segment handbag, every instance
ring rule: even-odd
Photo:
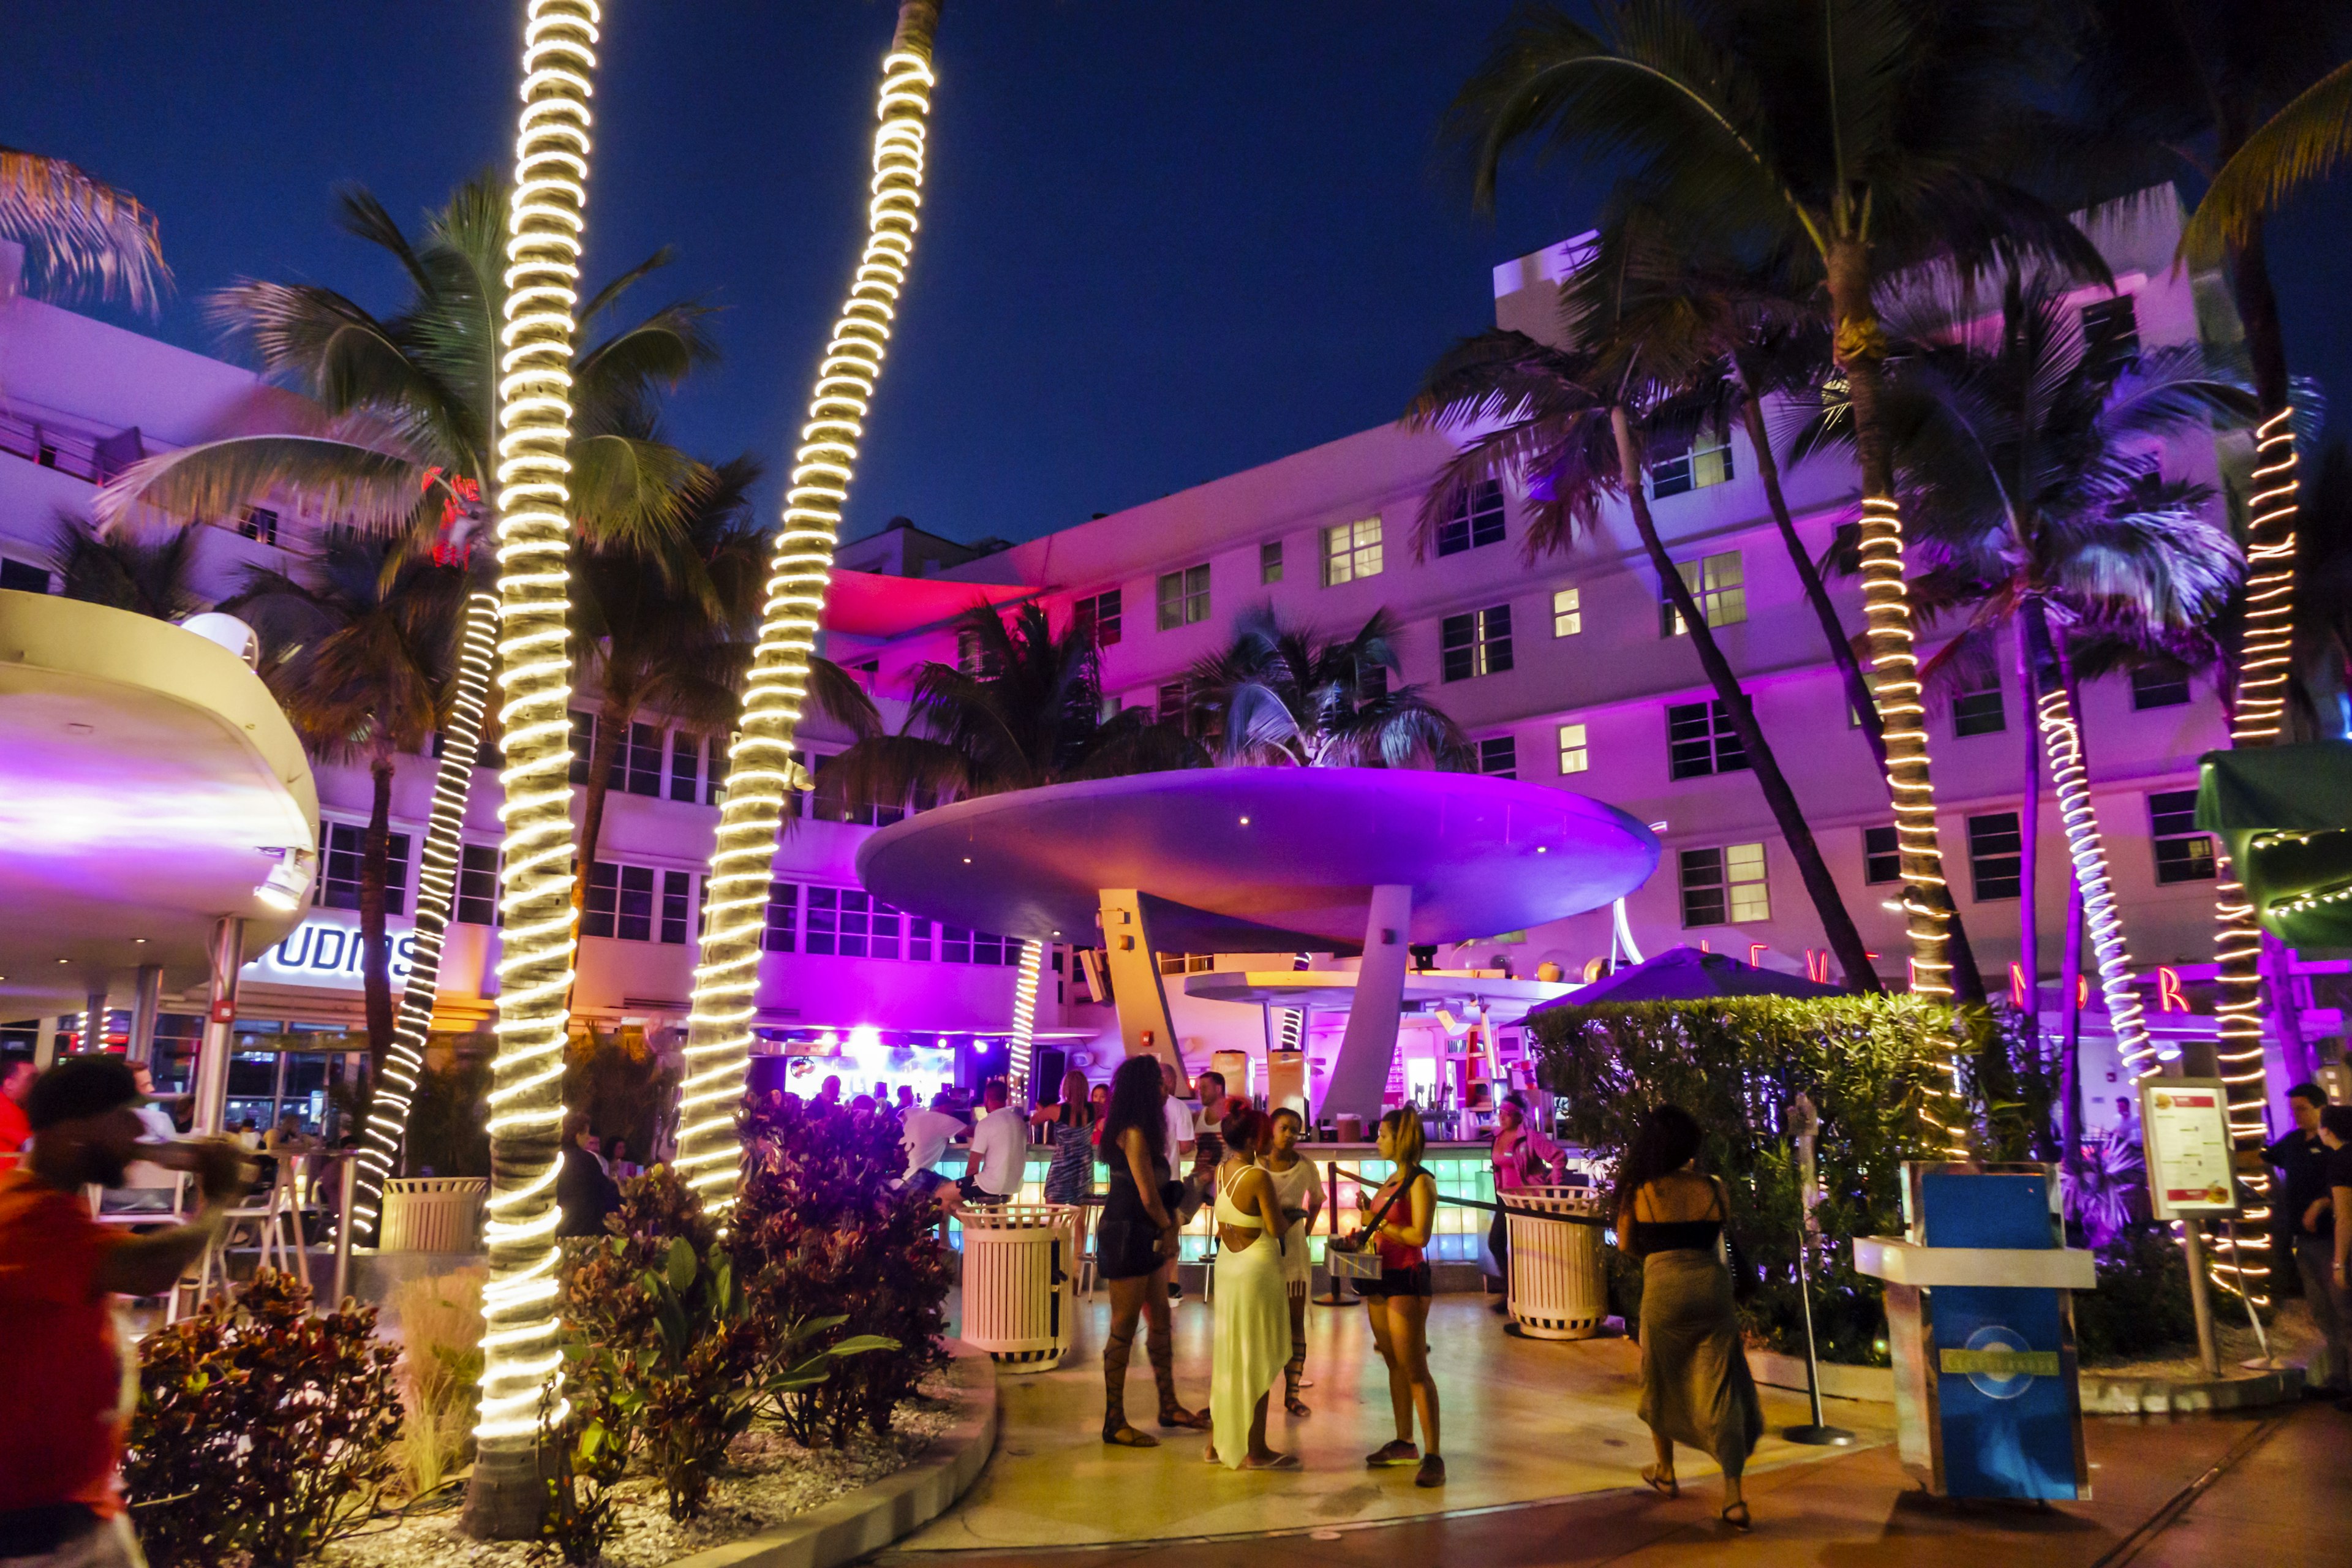
[[[1334,1237],[1327,1246],[1327,1266],[1335,1281],[1339,1279],[1388,1281],[1390,1268],[1376,1248],[1367,1248],[1353,1238]],[[1418,1165],[1408,1167],[1408,1173],[1374,1213],[1363,1229],[1366,1237],[1375,1234],[1397,1199],[1409,1191],[1423,1171]]]

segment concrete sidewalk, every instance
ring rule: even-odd
[[[1004,1568],[1058,1561],[1097,1568],[1130,1563],[1156,1568],[1395,1568],[1401,1564],[1461,1564],[1467,1568],[1703,1568],[1713,1563],[1827,1568],[2342,1568],[2352,1562],[2352,1417],[2320,1405],[2237,1417],[2093,1420],[2087,1436],[2095,1500],[2047,1509],[1945,1504],[1920,1496],[1886,1447],[1838,1455],[1753,1476],[1748,1489],[1757,1529],[1742,1537],[1718,1524],[1717,1483],[1696,1479],[1675,1501],[1630,1490],[1384,1523],[1281,1530],[1279,1494],[1268,1488],[1266,1533],[1108,1545],[1086,1550],[887,1553],[876,1562],[897,1568]]]

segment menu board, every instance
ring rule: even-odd
[[[2234,1214],[2238,1207],[2225,1087],[2219,1079],[2146,1079],[2140,1086],[2146,1162],[2155,1217]]]

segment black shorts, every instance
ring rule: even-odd
[[[1352,1280],[1359,1298],[1372,1299],[1397,1296],[1430,1298],[1434,1295],[1433,1275],[1429,1265],[1425,1260],[1402,1268],[1384,1267],[1381,1279]]]
[[[1157,1271],[1164,1261],[1159,1251],[1160,1229],[1149,1219],[1104,1218],[1095,1229],[1096,1274],[1107,1280],[1148,1277]]]

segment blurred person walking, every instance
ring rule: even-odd
[[[1641,1471],[1643,1480],[1665,1497],[1678,1496],[1673,1446],[1678,1441],[1711,1455],[1723,1473],[1723,1522],[1743,1532],[1752,1524],[1742,1493],[1743,1466],[1763,1432],[1759,1394],[1745,1357],[1724,1245],[1729,1197],[1720,1179],[1699,1173],[1695,1167],[1702,1144],[1701,1128],[1686,1110],[1668,1103],[1649,1113],[1621,1165],[1614,1204],[1619,1243],[1643,1266],[1640,1313],[1641,1393],[1638,1414],[1653,1433],[1656,1464]]]
[[[1099,1155],[1108,1168],[1108,1194],[1097,1240],[1097,1272],[1108,1285],[1112,1315],[1103,1353],[1107,1404],[1102,1433],[1105,1444],[1132,1447],[1157,1447],[1158,1440],[1131,1426],[1125,1415],[1125,1391],[1133,1341],[1139,1318],[1146,1327],[1147,1351],[1159,1396],[1159,1424],[1164,1430],[1203,1429],[1210,1424],[1205,1413],[1188,1411],[1176,1400],[1169,1284],[1179,1245],[1178,1209],[1183,1186],[1172,1177],[1162,1062],[1141,1055],[1123,1061],[1112,1079],[1110,1102],[1102,1125]]]
[[[1212,1439],[1205,1457],[1232,1469],[1297,1469],[1298,1458],[1271,1449],[1265,1437],[1271,1391],[1289,1354],[1291,1344],[1282,1257],[1287,1228],[1270,1173],[1254,1163],[1266,1139],[1266,1117],[1254,1108],[1237,1103],[1217,1129],[1225,1155],[1217,1167],[1214,1214],[1220,1245],[1215,1268],[1212,1394]]]
[[[14,1168],[31,1135],[23,1103],[39,1072],[31,1057],[13,1055],[0,1058],[0,1173]]]
[[[1408,1105],[1388,1111],[1378,1124],[1377,1152],[1395,1169],[1372,1197],[1366,1224],[1356,1233],[1357,1245],[1376,1250],[1382,1267],[1380,1278],[1355,1281],[1357,1292],[1365,1301],[1376,1346],[1386,1366],[1396,1437],[1365,1458],[1370,1468],[1418,1464],[1415,1484],[1427,1489],[1445,1485],[1446,1474],[1440,1449],[1439,1394],[1428,1364],[1426,1325],[1434,1287],[1424,1250],[1433,1232],[1436,1199],[1435,1181],[1421,1163],[1426,1138],[1417,1108]],[[1412,1439],[1416,1413],[1426,1448],[1417,1448]]]
[[[1507,1193],[1555,1184],[1564,1151],[1528,1118],[1524,1100],[1514,1091],[1496,1109],[1496,1128],[1490,1150],[1494,1187],[1499,1205]],[[1501,1285],[1501,1295],[1489,1310],[1500,1314],[1507,1311],[1509,1294],[1509,1248],[1507,1214],[1498,1208],[1490,1224],[1487,1240]]]
[[[1327,1202],[1314,1163],[1298,1154],[1295,1146],[1303,1132],[1303,1119],[1298,1110],[1286,1107],[1273,1112],[1260,1162],[1272,1181],[1287,1226],[1284,1235],[1282,1262],[1290,1328],[1290,1356],[1285,1370],[1286,1384],[1285,1409],[1295,1417],[1311,1414],[1299,1394],[1309,1384],[1304,1374],[1307,1346],[1307,1320],[1312,1269],[1310,1248],[1315,1224]]]
[[[34,1142],[21,1167],[0,1173],[0,1560],[16,1568],[142,1568],[143,1560],[119,1497],[118,1471],[135,1384],[123,1365],[110,1296],[156,1296],[171,1290],[215,1238],[252,1173],[241,1150],[221,1139],[144,1146],[136,1079],[120,1058],[74,1057],[39,1075],[24,1103]],[[133,1162],[142,1158],[195,1176],[202,1207],[191,1222],[133,1237],[97,1223],[81,1197],[84,1187],[118,1185]]]

